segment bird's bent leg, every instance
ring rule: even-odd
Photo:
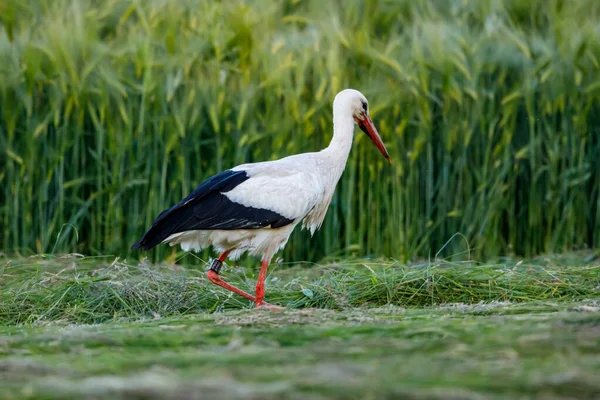
[[[215,284],[240,295],[249,300],[256,302],[256,298],[253,296],[227,283],[220,278],[219,273],[223,263],[230,251],[230,249],[222,254],[219,258],[213,261],[207,274],[208,279]]]
[[[264,285],[270,260],[267,258],[263,258],[256,286],[256,306],[258,307],[264,304],[263,300],[264,298],[265,290]]]

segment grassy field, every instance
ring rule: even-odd
[[[597,254],[583,253],[560,257],[550,256],[529,260],[503,259],[491,263],[432,261],[406,266],[394,261],[348,260],[318,265],[275,266],[267,279],[267,301],[286,306],[285,312],[255,311],[249,304],[211,285],[198,269],[186,270],[175,264],[155,265],[108,258],[86,258],[76,255],[3,260],[0,269],[0,398],[53,398],[75,396],[90,398],[251,398],[260,399],[381,398],[448,399],[511,398],[585,399],[600,398],[600,264]],[[225,277],[251,291],[257,271],[232,266],[225,269]]]
[[[302,399],[341,398],[476,399],[483,398],[600,399],[600,254],[600,224],[600,2],[551,0],[347,0],[213,1],[195,0],[5,0],[0,1],[0,398],[207,398]],[[336,92],[349,86],[368,96],[370,112],[394,162],[390,167],[360,133],[323,225],[313,238],[297,229],[279,258],[271,266],[265,300],[286,307],[283,312],[265,312],[209,283],[204,275],[208,252],[193,257],[167,245],[143,254],[128,251],[160,211],[180,200],[208,176],[240,163],[267,160],[323,148],[332,136],[331,104]],[[223,270],[225,278],[246,291],[253,291],[257,261],[244,260]],[[578,251],[564,256],[533,256]]]

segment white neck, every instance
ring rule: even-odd
[[[317,162],[317,167],[320,171],[319,177],[323,180],[324,188],[322,201],[309,213],[303,223],[310,228],[312,234],[319,228],[325,217],[327,210],[332,198],[337,184],[345,168],[353,140],[354,122],[352,114],[344,110],[344,107],[334,104],[333,122],[334,126],[334,134],[329,146],[316,154]]]
[[[333,137],[328,147],[321,152],[327,157],[328,157],[332,165],[340,174],[336,174],[338,179],[344,169],[352,146],[354,127],[354,122],[352,114],[341,107],[334,107],[333,118],[333,122],[334,130]]]

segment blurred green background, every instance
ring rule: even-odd
[[[332,133],[331,106],[335,93],[350,86],[363,92],[370,101],[371,115],[395,162],[390,167],[363,134],[359,134],[321,231],[311,240],[309,233],[296,230],[282,255],[289,261],[318,261],[327,256],[387,256],[402,259],[454,254],[463,257],[490,257],[511,254],[528,255],[600,246],[600,2],[547,0],[249,1],[139,0],[2,0],[0,6],[0,250],[7,253],[64,252],[124,255],[160,211],[175,203],[210,175],[240,163],[267,160],[326,147]],[[150,255],[160,259],[176,253],[167,246],[161,246]]]

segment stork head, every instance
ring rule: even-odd
[[[337,94],[334,100],[334,114],[336,111],[350,114],[359,127],[373,142],[386,159],[391,163],[391,160],[387,150],[382,140],[369,115],[369,106],[366,97],[358,91],[353,89],[345,89]]]

